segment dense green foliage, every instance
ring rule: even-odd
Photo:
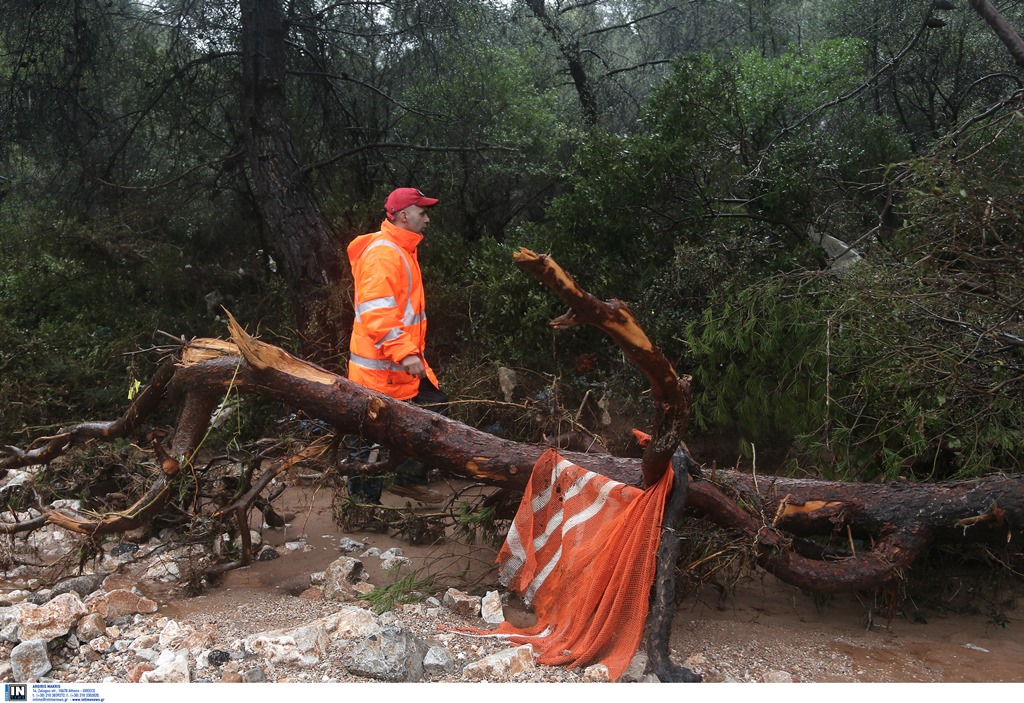
[[[1021,469],[1024,441],[1024,324],[1021,314],[1022,127],[1019,106],[1022,78],[1002,43],[968,7],[943,13],[944,28],[922,31],[927,2],[733,2],[685,5],[649,0],[547,4],[555,32],[523,2],[328,3],[304,0],[283,4],[287,22],[289,128],[296,155],[340,246],[378,224],[383,196],[396,185],[415,185],[440,197],[422,254],[430,302],[432,361],[455,396],[499,399],[495,369],[502,364],[534,375],[516,392],[581,408],[587,396],[611,396],[624,424],[644,425],[643,380],[601,334],[585,328],[554,334],[548,324],[563,306],[511,263],[519,246],[550,254],[596,296],[624,299],[679,371],[695,377],[694,434],[738,438],[732,457],[765,445],[785,449],[791,469],[847,478],[934,478]],[[0,443],[19,443],[42,428],[119,413],[134,382],[151,374],[167,336],[223,336],[222,304],[246,325],[293,349],[300,347],[272,238],[259,220],[242,140],[247,126],[239,82],[240,10],[234,3],[39,0],[6,4],[0,66]],[[832,266],[847,248],[863,257],[849,269]],[[1012,2],[1002,12],[1020,29],[1024,7]],[[466,406],[456,410],[472,421],[491,421]],[[588,90],[597,112],[595,125],[586,116]]]
[[[904,222],[874,244],[886,255],[842,274],[786,273],[758,282],[709,309],[701,321],[690,326],[702,395],[697,421],[704,427],[739,426],[748,441],[766,441],[779,435],[799,437],[804,454],[793,459],[830,474],[863,478],[904,476],[931,479],[975,475],[997,468],[1020,472],[1024,435],[1024,410],[1020,393],[1023,346],[1019,305],[1021,290],[1021,170],[1018,158],[1023,126],[1016,115],[1001,124],[978,130],[955,145],[939,146],[935,155],[907,163],[893,195],[903,201]],[[964,155],[953,159],[947,150]]]

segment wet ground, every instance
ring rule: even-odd
[[[678,663],[688,662],[709,681],[762,680],[764,672],[785,672],[795,681],[834,682],[1024,682],[1024,613],[1010,601],[994,612],[963,612],[922,608],[909,617],[898,613],[890,620],[877,614],[879,605],[853,594],[817,599],[766,574],[758,574],[721,591],[708,587],[682,601],[672,629],[672,657]],[[325,568],[340,555],[338,544],[343,535],[383,550],[398,545],[413,564],[404,571],[437,576],[440,583],[480,592],[498,588],[493,565],[496,547],[480,542],[470,545],[449,542],[439,545],[413,545],[386,532],[356,531],[346,535],[333,521],[330,495],[307,487],[291,490],[274,504],[280,512],[290,513],[290,523],[282,528],[265,530],[266,539],[280,551],[281,557],[227,573],[222,582],[201,598],[168,603],[169,614],[184,619],[201,610],[217,610],[268,593],[299,595],[310,586],[310,575]],[[364,559],[372,583],[383,586],[396,576],[380,570],[378,559]],[[507,616],[524,625],[532,615],[513,602]],[[402,505],[407,499],[385,493],[385,504]],[[444,484],[432,484],[433,490],[448,490]],[[420,506],[429,511],[441,508]]]

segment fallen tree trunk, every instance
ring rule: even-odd
[[[209,424],[210,412],[229,390],[267,397],[326,422],[340,433],[362,435],[453,474],[511,490],[522,490],[545,447],[504,440],[416,406],[378,394],[275,347],[251,338],[232,317],[228,325],[234,342],[197,339],[183,348],[179,359],[162,367],[120,420],[107,423],[83,423],[38,440],[24,450],[11,447],[0,465],[0,470],[49,461],[85,439],[112,439],[136,432],[144,418],[169,397],[181,403],[171,450],[162,456],[160,473],[146,497],[124,513],[96,519],[49,508],[45,520],[75,531],[94,535],[107,534],[138,525],[161,507],[166,496],[165,485],[182,467],[189,466]],[[964,482],[855,484],[775,477],[765,478],[727,470],[689,479],[686,507],[718,525],[747,534],[758,564],[782,580],[808,590],[823,593],[861,590],[890,583],[934,542],[954,540],[1011,542],[1024,523],[1024,477],[997,475]],[[688,379],[680,379],[641,333],[622,303],[589,300],[553,263],[528,252],[528,265],[544,272],[538,277],[572,303],[576,314],[555,322],[560,327],[582,319],[605,330],[645,372],[655,390],[657,409],[652,453],[639,460],[565,451],[563,455],[573,463],[627,484],[644,487],[655,474],[652,454],[659,460],[667,448],[676,449],[688,416]],[[0,526],[7,533],[35,529],[37,520]],[[251,506],[260,483],[246,497]],[[237,512],[246,506],[243,502],[228,509]],[[684,445],[679,450],[692,462]]]
[[[722,470],[689,482],[687,505],[718,525],[749,534],[760,565],[784,581],[815,592],[857,591],[889,583],[937,540],[1009,541],[1024,522],[1024,477],[996,475],[970,481],[942,483],[901,482],[862,484],[770,477],[760,479],[738,471]],[[232,356],[188,366],[188,385],[207,390],[217,377],[224,388],[232,376],[241,387],[305,410],[347,433],[354,433],[394,447],[453,474],[521,491],[544,447],[503,440],[450,419],[370,391],[251,338],[235,325],[232,336],[238,341],[245,364]],[[565,451],[567,460],[635,487],[645,485],[643,460]],[[799,538],[832,537],[844,543],[875,539],[873,547],[817,554]]]

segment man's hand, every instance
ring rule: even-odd
[[[409,355],[401,360],[400,363],[407,373],[418,378],[425,378],[426,376],[424,363],[418,355]]]

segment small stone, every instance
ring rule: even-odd
[[[134,639],[129,645],[130,649],[137,651],[145,649],[153,649],[159,642],[159,636],[153,632],[149,632]]]
[[[128,682],[134,683],[138,683],[141,681],[143,674],[155,670],[156,667],[152,664],[147,662],[138,664],[131,669],[128,674],[127,677]]]
[[[365,595],[375,590],[375,586],[368,582],[360,582],[352,585],[353,589],[357,594],[361,595]]]
[[[607,666],[603,664],[597,664],[586,667],[583,673],[583,682],[611,682],[610,673]]]
[[[61,582],[54,586],[51,593],[51,597],[73,591],[83,598],[99,588],[103,580],[103,576],[96,574],[88,574],[80,576],[73,577]]]
[[[214,666],[221,666],[229,661],[230,657],[228,652],[221,650],[212,650],[207,657],[207,661]]]
[[[44,604],[50,600],[51,591],[48,589],[44,589],[37,592],[30,593],[25,600],[32,604],[39,606]]]
[[[467,665],[463,669],[463,677],[468,680],[490,681],[498,680],[524,672],[535,667],[532,646],[527,644],[497,652]]]
[[[89,641],[88,646],[97,652],[108,652],[113,649],[113,643],[107,636],[102,635]]]
[[[95,593],[86,599],[85,604],[89,611],[97,613],[103,617],[105,622],[112,623],[123,617],[141,613],[155,613],[158,609],[158,605],[153,601],[128,590],[122,589]]]
[[[404,567],[412,565],[412,561],[406,557],[400,556],[384,557],[382,554],[381,561],[381,568],[389,572],[398,570]]]
[[[25,590],[17,589],[8,593],[4,596],[4,600],[11,604],[24,601],[31,595],[31,592]]]
[[[472,596],[454,588],[449,588],[445,593],[443,597],[444,605],[454,612],[467,617],[480,617],[481,598]]]
[[[261,667],[255,667],[245,671],[242,675],[242,681],[249,683],[263,683],[267,682],[266,674]]]
[[[15,681],[25,681],[43,676],[53,668],[47,650],[46,641],[42,639],[32,639],[18,644],[11,650],[10,659],[12,666],[12,673]]]
[[[500,595],[497,591],[488,591],[481,601],[481,616],[484,621],[489,624],[499,624],[504,622],[503,606]]]
[[[265,545],[260,551],[257,557],[257,561],[264,562],[274,560],[280,557],[278,551],[269,545]]]
[[[648,662],[648,657],[645,650],[639,649],[634,655],[630,663],[620,677],[620,681],[627,683],[642,681]]]
[[[89,613],[79,620],[76,627],[79,637],[86,642],[90,641],[105,634],[107,629],[103,617],[97,613]]]
[[[348,537],[343,537],[339,540],[339,544],[338,546],[339,550],[346,553],[359,551],[365,548],[365,543],[363,542],[357,541]]]
[[[454,664],[454,660],[450,652],[447,648],[436,645],[430,647],[424,655],[423,664],[424,672],[429,675],[435,675],[442,674],[450,670]]]
[[[113,556],[129,556],[138,551],[140,545],[129,542],[123,542],[110,549],[109,553]]]
[[[189,656],[187,650],[174,651],[170,650],[164,650],[156,662],[153,670],[143,672],[140,678],[140,683],[188,683],[191,679],[191,673],[189,663]]]
[[[25,604],[19,607],[17,614],[18,628],[18,638],[22,641],[37,639],[48,641],[68,634],[77,622],[88,612],[79,595],[74,592],[68,592],[57,596],[40,606]]]

